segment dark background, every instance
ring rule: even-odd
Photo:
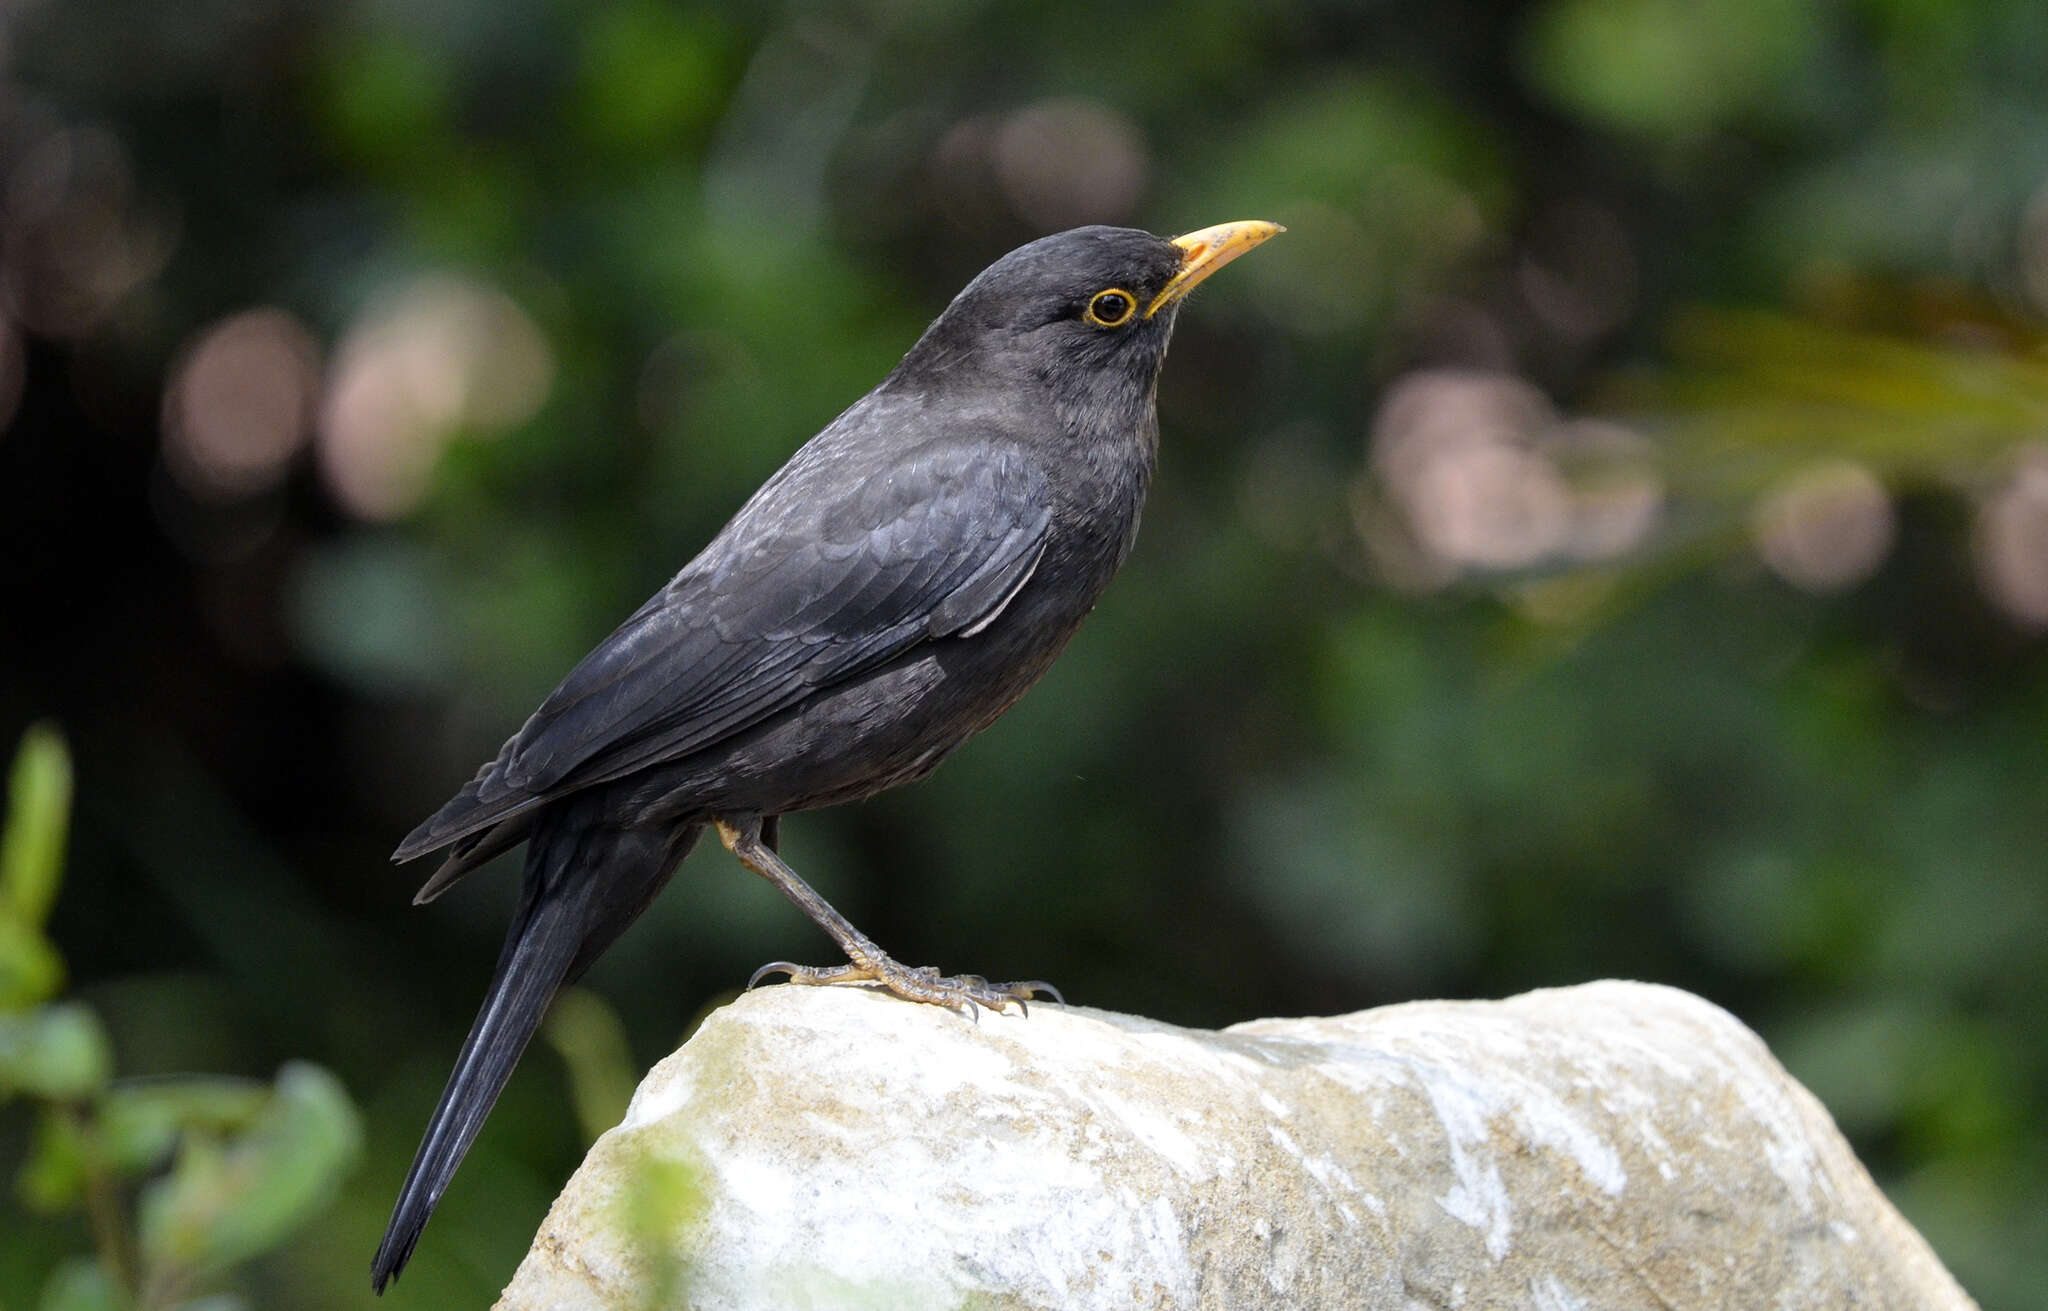
[[[331,1212],[234,1285],[259,1306],[366,1307],[369,1252],[495,954],[516,877],[507,863],[422,911],[387,851],[490,753],[579,655],[683,562],[789,451],[880,377],[964,280],[1015,243],[1085,221],[1174,231],[1255,216],[1291,230],[1217,279],[1185,314],[1161,391],[1163,465],[1136,554],[1066,658],[1010,716],[921,786],[786,825],[792,863],[901,959],[1058,982],[1074,1001],[1200,1025],[1633,976],[1690,988],[1735,1011],[1824,1100],[1892,1197],[1987,1308],[2048,1307],[2048,878],[2048,75],[2048,11],[2035,0],[1541,0],[1537,3],[743,4],[28,0],[0,22],[0,739],[54,718],[80,760],[71,870],[52,930],[130,1073],[197,1068],[264,1075],[297,1056],[335,1069],[369,1116],[368,1156]],[[638,1070],[767,959],[830,960],[817,930],[716,848],[703,851],[587,982],[622,1018]],[[504,1282],[583,1145],[561,1057],[536,1043],[389,1306],[481,1305]],[[0,1207],[0,1305],[21,1305],[84,1230]],[[0,1112],[0,1166],[17,1159],[27,1120]]]

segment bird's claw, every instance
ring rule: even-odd
[[[1058,1006],[1065,1008],[1067,1004],[1061,991],[1054,985],[1047,981],[1034,979],[1015,982],[1002,986],[1022,1003],[1041,994],[1048,996]]]
[[[767,976],[773,973],[780,972],[787,974],[794,982],[799,974],[807,973],[807,968],[788,961],[773,961],[762,966],[753,972],[744,988],[750,992]]]
[[[941,975],[934,966],[907,967],[885,955],[831,967],[805,967],[786,961],[774,961],[757,969],[746,984],[749,991],[770,974],[783,973],[790,984],[806,986],[852,985],[882,990],[907,1000],[943,1006],[966,1014],[977,1022],[982,1007],[999,1013],[1014,1004],[1022,1015],[1029,1016],[1029,1001],[1043,994],[1065,1007],[1064,998],[1057,988],[1041,979],[1010,983],[993,983],[978,974]]]

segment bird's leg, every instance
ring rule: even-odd
[[[773,849],[764,837],[762,817],[751,816],[737,822],[722,817],[715,822],[723,842],[742,864],[768,880],[833,938],[850,960],[847,965],[816,969],[779,961],[764,967],[748,982],[750,987],[768,973],[780,971],[795,985],[852,984],[878,986],[902,998],[973,1012],[979,1005],[1000,1011],[1011,1003],[1028,1012],[1028,999],[1044,993],[1063,1003],[1056,988],[1039,980],[997,985],[977,975],[943,976],[933,967],[906,967],[893,959],[813,890]]]

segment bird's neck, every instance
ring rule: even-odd
[[[1133,489],[1142,501],[1157,459],[1156,386],[1163,353],[1079,365],[1033,351],[992,348],[989,340],[948,333],[935,323],[877,390],[877,396],[945,398],[961,412],[1031,442],[1058,448],[1067,467],[1085,466],[1110,483]]]
[[[1148,474],[1156,455],[1156,371],[1100,370],[1041,379],[1060,429],[1069,440],[1086,451],[1135,446]]]

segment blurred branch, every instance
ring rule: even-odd
[[[1827,455],[1862,460],[1890,479],[1968,484],[2001,465],[2013,450],[2048,433],[2048,366],[2041,337],[2014,339],[2005,333],[1918,340],[1844,328],[1768,310],[1698,310],[1679,316],[1669,337],[1677,365],[1666,375],[1620,379],[1600,400],[1663,431],[1670,437],[1670,458],[1680,484],[1750,494],[1795,462]]]

